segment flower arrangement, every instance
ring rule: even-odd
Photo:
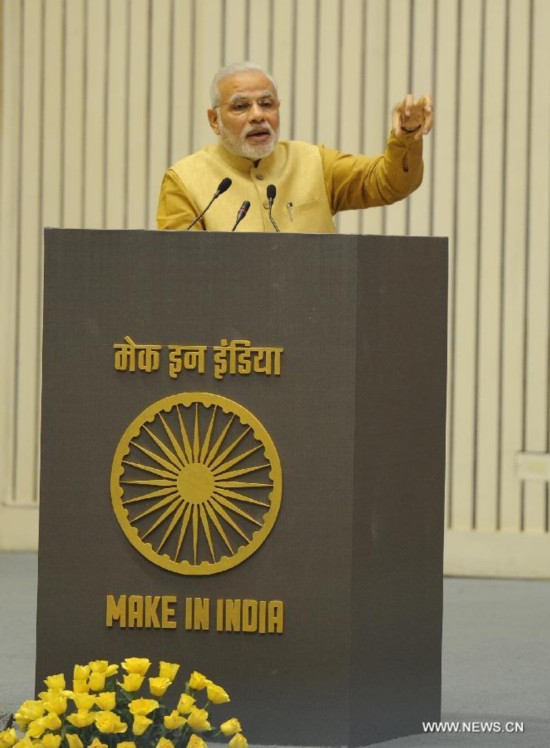
[[[229,738],[229,748],[247,748],[248,743],[236,718],[229,719],[216,728],[210,722],[209,708],[211,704],[221,704],[231,700],[225,690],[197,671],[192,672],[174,710],[164,705],[160,700],[172,684],[180,667],[176,664],[160,661],[158,676],[148,678],[148,694],[140,696],[151,664],[150,659],[133,657],[122,661],[121,666],[125,672],[119,675],[119,665],[100,660],[74,666],[72,690],[67,690],[64,674],[52,675],[44,680],[47,690],[38,694],[38,699],[24,702],[15,715],[15,721],[23,736],[14,727],[0,732],[0,748],[115,748],[207,748],[204,738],[222,736]]]

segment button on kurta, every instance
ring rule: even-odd
[[[257,173],[256,175],[256,179],[260,180],[264,180],[264,175],[260,173]]]

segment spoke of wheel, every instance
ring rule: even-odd
[[[230,552],[233,554],[233,549],[225,532],[223,529],[215,512],[211,507],[209,501],[205,505],[206,510],[208,513],[212,522],[225,543]]]
[[[223,507],[218,503],[218,500],[211,498],[210,502],[212,507],[234,530],[244,538],[247,543],[251,542],[248,537],[240,527],[236,523],[227,513]]]
[[[184,453],[174,434],[168,425],[164,418],[162,414],[158,414],[170,441],[173,447],[183,466],[187,466],[189,462]]]
[[[152,514],[158,511],[167,505],[171,503],[180,496],[179,492],[175,491],[161,501],[156,503],[151,507],[144,511],[138,515],[132,518],[131,523],[133,524],[139,521],[143,518]]]
[[[233,503],[214,490],[213,494],[219,503],[249,521],[257,525],[257,526],[262,527],[262,522],[260,522],[239,507],[234,505]]]
[[[215,420],[217,413],[217,405],[215,405],[213,411],[208,427],[205,437],[200,456],[199,461],[204,464],[210,446],[211,438],[213,431]]]
[[[253,466],[248,468],[244,468],[230,472],[222,473],[216,476],[217,479],[224,480],[245,475],[262,469],[271,467],[271,463],[267,463],[256,466]]]
[[[247,427],[218,457],[208,466],[213,470],[223,462],[226,458],[238,445],[245,437],[251,430],[251,427]]]
[[[184,449],[188,464],[193,463],[192,455],[192,451],[190,441],[187,432],[179,406],[177,406],[177,411],[180,428]]]
[[[204,532],[206,536],[212,559],[213,562],[216,562],[216,560],[212,538],[208,521],[208,518],[204,509],[204,505],[200,505],[200,517]]]
[[[197,565],[198,536],[198,531],[199,515],[198,506],[194,504],[193,509],[192,525],[193,529],[193,550],[194,564]]]
[[[162,440],[157,437],[147,426],[143,426],[144,430],[175,466],[182,469],[185,465],[183,452],[180,457],[178,454],[171,451]],[[169,438],[172,431],[168,432],[167,428],[167,424],[163,421],[164,426],[167,431]],[[175,445],[179,446],[176,441]],[[162,421],[162,417],[159,413],[161,419]]]
[[[237,456],[231,460],[220,465],[216,469],[212,469],[212,472],[215,474],[221,473],[237,464],[257,451],[263,448],[263,444],[258,444],[258,445],[243,453]]]
[[[271,504],[257,500],[240,493],[228,490],[217,485],[216,484],[215,489],[217,493],[222,495],[227,498],[231,498],[235,500],[269,508]]]
[[[130,442],[130,444],[152,459],[167,470],[169,472],[176,475],[180,472],[180,468],[172,463],[162,458],[161,457],[145,447],[134,441]]]
[[[172,513],[176,511],[180,503],[185,500],[181,497],[169,507],[166,510],[147,531],[142,537],[142,540],[146,538],[164,522]]]
[[[179,506],[162,540],[158,547],[157,552],[160,552],[175,528],[176,525],[180,519],[185,509],[185,502],[182,501]]]
[[[176,562],[180,553],[185,537],[191,514],[192,509],[192,505],[188,503],[185,508],[185,513],[182,520],[176,553],[174,559]]]
[[[169,488],[159,489],[158,491],[154,491],[125,500],[121,501],[122,505],[131,504],[150,499],[159,498],[168,494],[173,491],[174,488],[173,483]]]
[[[215,457],[229,430],[235,418],[235,414],[233,414],[227,423],[222,432],[216,441],[205,463],[206,466],[210,466]]]
[[[123,460],[123,464],[131,466],[146,472],[166,478],[170,478],[174,479],[175,475],[174,473],[158,469],[151,466],[144,465],[140,463],[136,463],[132,461],[128,460]]]

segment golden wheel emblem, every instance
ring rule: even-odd
[[[126,429],[116,449],[111,475],[111,498],[118,521],[127,538],[142,555],[163,568],[185,575],[209,575],[229,569],[241,563],[258,549],[272,530],[280,508],[282,489],[281,465],[273,442],[261,423],[244,407],[224,397],[207,393],[182,393],[159,400],[145,409]]]

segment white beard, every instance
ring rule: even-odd
[[[279,131],[275,131],[267,122],[263,127],[271,133],[271,140],[266,143],[252,145],[245,140],[248,133],[255,129],[253,125],[243,129],[239,135],[236,135],[226,129],[220,116],[218,123],[221,142],[226,149],[233,154],[239,156],[255,161],[269,156],[273,151],[278,141]]]

